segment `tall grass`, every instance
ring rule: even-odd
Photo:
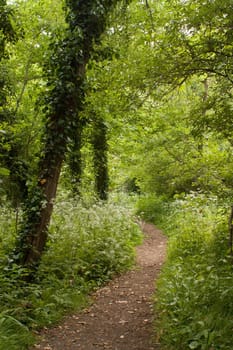
[[[8,208],[0,208],[1,213],[0,224],[0,306],[0,350],[7,350],[26,349],[33,342],[32,330],[54,323],[70,310],[82,308],[88,301],[87,295],[92,290],[108,280],[113,276],[131,267],[134,262],[134,247],[141,242],[142,236],[129,207],[112,201],[108,203],[101,203],[76,200],[62,194],[56,203],[52,220],[47,247],[42,259],[40,267],[34,283],[28,284],[18,279],[18,275],[22,273],[17,266],[8,273],[7,268],[7,255],[14,245],[15,235],[15,214]]]
[[[170,237],[167,262],[158,281],[155,307],[159,317],[157,324],[159,336],[164,349],[175,350],[186,350],[190,349],[203,350],[232,350],[233,338],[233,268],[231,259],[229,255],[228,242],[227,218],[228,214],[223,206],[218,205],[217,198],[196,194],[192,194],[183,199],[176,200],[173,204],[170,213],[164,226],[165,230]]]

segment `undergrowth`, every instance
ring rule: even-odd
[[[227,219],[229,214],[223,206],[219,205],[216,198],[193,193],[182,199],[178,199],[170,206],[170,212],[164,225],[164,231],[170,236],[167,260],[157,284],[157,293],[155,303],[155,307],[158,318],[156,326],[160,340],[165,350],[186,350],[190,349],[201,350],[232,350],[233,338],[233,271],[232,260],[229,253]]]
[[[7,257],[14,245],[16,221],[15,215],[11,209],[4,207],[0,208],[1,212],[0,227],[0,330],[0,350],[10,349],[15,350],[27,349],[29,345],[34,342],[33,331],[43,326],[52,324],[57,321],[68,311],[83,308],[88,302],[88,293],[108,280],[113,276],[131,267],[134,262],[134,247],[141,242],[142,236],[129,208],[113,201],[106,203],[89,202],[76,200],[62,195],[58,200],[54,210],[46,252],[44,253],[38,273],[34,282],[29,284],[19,280],[18,275],[22,276],[23,271],[19,271],[19,267],[11,268],[10,274],[7,268]]]
[[[136,205],[136,214],[144,220],[148,222],[153,223],[158,227],[162,225],[166,219],[167,212],[168,208],[168,204],[166,198],[166,197],[161,196],[157,196],[153,194],[147,194],[145,195],[140,195],[138,198]]]

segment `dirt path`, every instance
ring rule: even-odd
[[[165,257],[166,243],[166,238],[153,225],[144,223],[141,226],[146,237],[143,244],[137,250],[137,267],[132,271],[130,271],[115,279],[94,294],[94,301],[93,305],[82,313],[72,315],[66,318],[59,326],[42,332],[42,342],[34,347],[34,349],[51,350],[158,350],[159,346],[153,339],[153,305],[152,298],[155,288],[155,281]]]

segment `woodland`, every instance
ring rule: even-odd
[[[233,0],[4,0],[0,0],[0,289],[0,350],[25,350],[35,342],[33,331],[57,322],[65,313],[85,307],[87,294],[114,276],[132,267],[134,263],[135,247],[144,239],[136,222],[141,219],[156,224],[169,238],[167,260],[159,279],[155,301],[156,327],[162,349],[173,350],[232,350],[233,338],[233,202],[233,122]]]

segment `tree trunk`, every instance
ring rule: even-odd
[[[25,251],[21,250],[22,255],[21,264],[28,266],[36,266],[40,259],[44,249],[47,239],[48,228],[52,213],[54,200],[56,196],[57,187],[61,170],[63,158],[59,157],[61,158],[56,160],[56,164],[50,172],[49,177],[43,178],[39,181],[39,186],[41,186],[42,196],[44,199],[39,202],[39,208],[38,206],[39,214],[39,219],[34,227],[32,227],[30,232],[25,238],[25,242],[26,244],[24,250]]]
[[[82,155],[81,151],[82,145],[82,138],[83,126],[80,121],[78,128],[74,131],[74,134],[72,138],[72,143],[69,147],[69,154],[68,161],[70,178],[72,189],[74,195],[80,195],[81,193],[81,189],[82,167]]]
[[[25,206],[23,222],[19,233],[19,237],[13,257],[13,261],[21,265],[28,267],[30,271],[28,281],[34,274],[34,270],[38,265],[45,247],[47,238],[49,222],[52,214],[53,206],[63,160],[64,160],[69,140],[73,130],[77,128],[79,117],[79,113],[82,109],[82,105],[84,94],[84,89],[83,85],[85,73],[85,67],[88,62],[93,49],[94,42],[99,39],[105,28],[107,16],[112,6],[116,4],[118,0],[102,0],[97,3],[92,0],[67,0],[67,5],[69,9],[67,12],[67,21],[69,25],[67,32],[66,38],[54,43],[52,56],[45,69],[48,75],[48,86],[49,94],[46,99],[47,105],[45,109],[47,116],[47,125],[44,146],[44,155],[39,165],[39,169],[38,184],[31,189],[30,194]]]
[[[98,118],[94,122],[93,139],[93,153],[94,165],[95,185],[95,189],[99,199],[103,200],[107,200],[108,196],[108,186],[109,182],[108,173],[108,160],[107,153],[108,149],[107,138],[107,128],[102,119]]]

